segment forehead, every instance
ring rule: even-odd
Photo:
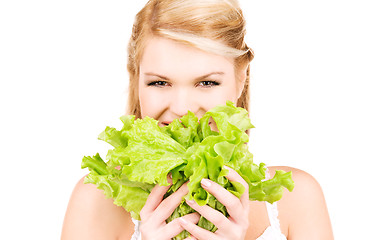
[[[192,74],[196,75],[211,71],[233,72],[234,68],[234,59],[206,52],[197,48],[172,40],[160,37],[154,37],[149,39],[145,47],[140,64],[140,72],[159,72],[163,74],[183,74],[187,75]]]

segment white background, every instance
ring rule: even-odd
[[[109,146],[105,143],[97,140],[97,135],[108,125],[120,128],[119,116],[125,114],[127,81],[126,62],[126,50],[134,15],[143,5],[145,1],[101,1],[93,0],[33,1],[9,0],[0,2],[0,38],[1,170],[0,239],[59,239],[64,215],[70,195],[75,184],[88,171],[79,169],[83,155],[92,155],[99,151],[104,157]],[[256,162],[264,162],[270,165],[286,165],[306,170],[319,181],[325,194],[336,239],[362,239],[367,237],[368,196],[367,183],[369,121],[368,112],[368,65],[369,47],[368,26],[369,18],[364,0],[337,1],[317,0],[304,1],[288,0],[249,0],[242,3],[247,22],[247,43],[254,49],[256,57],[252,63],[251,119],[256,128],[251,131],[250,149]]]

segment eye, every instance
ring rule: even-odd
[[[208,81],[202,81],[197,84],[197,86],[204,87],[212,87],[220,85],[220,83],[216,81],[210,80],[206,80]]]
[[[169,83],[165,81],[160,80],[158,81],[152,81],[146,84],[149,86],[160,87],[170,86],[170,85]]]

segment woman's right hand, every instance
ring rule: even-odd
[[[140,228],[141,236],[143,240],[159,240],[170,239],[174,237],[185,229],[179,224],[179,217],[166,224],[166,220],[180,204],[183,198],[188,192],[187,183],[185,183],[174,193],[170,195],[170,196],[163,200],[163,197],[170,187],[171,186],[162,186],[156,185],[153,189],[140,213],[141,219],[141,223]],[[188,221],[196,224],[199,220],[200,216],[198,213],[192,213],[185,216],[181,217]]]

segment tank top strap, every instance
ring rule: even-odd
[[[141,222],[138,220],[136,220],[132,218],[132,221],[135,225],[135,229],[134,233],[131,238],[131,240],[141,240],[141,235],[139,230],[140,224]]]
[[[269,220],[271,227],[272,227],[279,230],[280,232],[280,223],[278,217],[278,213],[277,202],[275,202],[272,204],[268,203],[270,202],[265,202],[266,204]]]
[[[268,203],[270,202],[265,201],[268,215],[270,226],[273,230],[277,232],[282,236],[284,236],[281,231],[280,224],[278,217],[278,211],[277,202],[275,202],[272,204]],[[271,177],[268,167],[266,170],[266,178],[265,180],[271,179]]]

